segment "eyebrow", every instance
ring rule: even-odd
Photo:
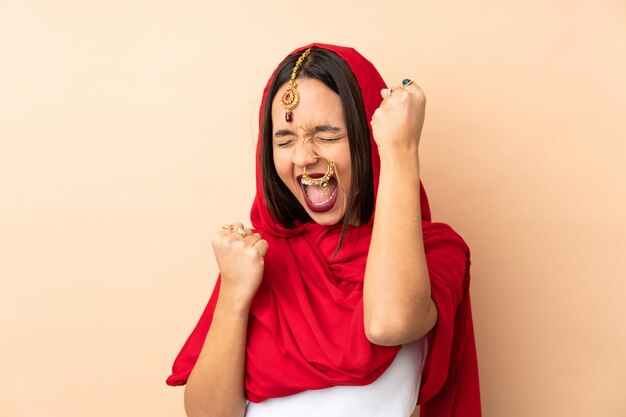
[[[338,127],[327,125],[320,125],[313,128],[313,133],[338,133],[342,130]],[[296,134],[292,130],[288,129],[280,129],[274,133],[274,138],[281,138],[287,136],[293,136]]]

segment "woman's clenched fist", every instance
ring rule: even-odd
[[[411,152],[417,153],[425,115],[426,98],[422,90],[415,83],[411,82],[407,86],[381,90],[383,101],[372,117],[371,124],[374,138],[378,146],[381,155],[398,152],[402,153]]]
[[[212,244],[222,281],[220,291],[223,296],[230,297],[233,302],[249,304],[254,296],[261,282],[264,268],[264,258],[268,248],[268,244],[259,233],[254,233],[249,229],[244,227],[242,223],[234,223],[220,229],[213,237]]]

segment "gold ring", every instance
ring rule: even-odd
[[[393,88],[388,88],[387,91],[387,95],[388,97],[392,95],[393,91]]]
[[[318,156],[314,156],[315,159],[320,159],[324,161],[327,165],[327,169],[325,175],[320,178],[312,178],[307,174],[306,170],[306,166],[304,166],[303,171],[302,178],[302,182],[307,185],[315,185],[325,187],[327,187],[328,183],[330,179],[334,174],[335,170],[334,161],[329,161],[324,158]]]
[[[247,232],[244,228],[238,227],[236,230],[236,232],[240,235],[245,237],[246,235],[247,237]]]
[[[404,88],[409,85],[413,83],[413,81],[407,78],[402,81],[402,88]]]
[[[232,232],[234,228],[235,227],[231,224],[229,225],[223,225],[222,227],[223,229],[227,229],[231,231]]]

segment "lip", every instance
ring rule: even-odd
[[[309,199],[304,186],[301,181],[302,175],[299,175],[296,179],[300,187],[302,194],[304,200],[308,208],[312,211],[316,213],[322,213],[331,210],[334,206],[337,200],[338,193],[338,189],[337,184],[330,200],[325,203],[321,205],[316,205],[312,203]],[[326,174],[318,173],[310,173],[308,177],[315,178],[321,178]],[[333,176],[332,178],[336,181]]]

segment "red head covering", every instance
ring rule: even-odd
[[[364,333],[362,285],[373,223],[349,228],[342,248],[337,256],[333,256],[341,234],[341,226],[326,227],[312,222],[297,225],[292,229],[285,228],[270,215],[264,197],[260,166],[262,126],[257,147],[257,190],[251,213],[252,226],[269,242],[263,280],[251,305],[248,332],[245,384],[247,398],[254,402],[337,385],[364,385],[373,382],[386,370],[399,350],[399,346],[391,347],[377,346],[368,341]],[[469,250],[462,238],[444,223],[432,223],[425,191],[420,187],[424,245],[431,283],[431,295],[437,307],[438,319],[423,372],[419,400],[422,417],[480,417],[480,404],[476,356],[469,293]],[[359,84],[368,121],[381,101],[380,90],[385,88],[385,83],[373,65],[352,48],[321,44],[311,44],[295,50],[291,55],[310,47],[323,48],[334,52],[348,64]],[[211,323],[219,292],[220,278],[203,314],[175,361],[172,375],[166,380],[169,385],[184,385],[199,355]],[[378,152],[370,127],[374,189],[376,194],[380,169]],[[265,88],[261,105],[260,124],[263,120],[263,111],[275,72]]]

